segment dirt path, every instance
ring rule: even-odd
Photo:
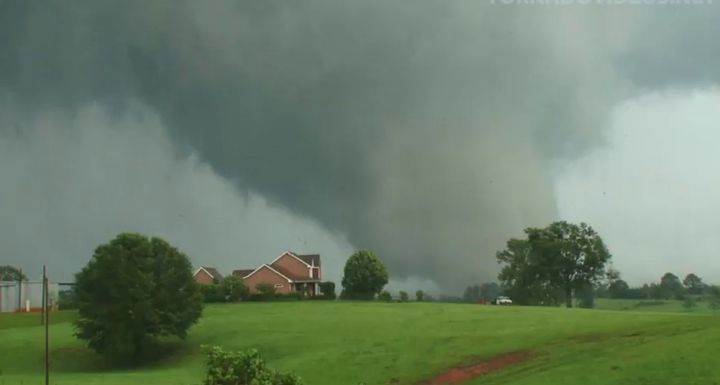
[[[484,375],[527,360],[531,355],[529,351],[515,351],[517,352],[506,353],[484,361],[468,366],[453,368],[429,380],[420,382],[416,385],[443,385],[456,384]]]

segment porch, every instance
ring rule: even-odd
[[[291,292],[303,292],[306,297],[317,296],[322,294],[319,286],[320,282],[317,280],[304,280],[302,281],[294,281],[291,285]]]

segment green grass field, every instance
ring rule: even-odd
[[[696,300],[695,306],[690,308],[684,308],[683,301],[677,300],[637,300],[615,299],[596,299],[595,304],[596,309],[611,310],[649,311],[662,312],[673,312],[696,313],[715,313],[710,308],[708,302],[701,299]]]
[[[506,352],[529,349],[531,356],[529,360],[472,380],[465,384],[581,384],[585,385],[630,384],[720,384],[720,369],[717,365],[717,348],[720,344],[720,317],[710,313],[697,313],[633,310],[625,311],[493,306],[431,303],[364,303],[306,301],[281,303],[256,303],[208,306],[201,321],[192,330],[186,343],[169,343],[170,354],[164,359],[140,368],[122,369],[109,367],[72,336],[71,313],[52,314],[59,322],[51,325],[52,384],[106,384],[110,385],[141,384],[199,384],[203,375],[201,344],[217,344],[229,349],[258,348],[274,368],[297,372],[309,385],[374,384],[415,384],[454,366],[476,362]],[[42,383],[43,331],[36,314],[0,314],[0,340],[2,344],[0,363],[0,385]]]

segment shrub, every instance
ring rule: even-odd
[[[418,302],[422,302],[424,300],[424,296],[425,296],[423,291],[421,290],[417,290],[415,294],[416,294],[416,299]]]
[[[260,295],[267,300],[271,300],[276,294],[276,290],[273,284],[269,283],[259,283],[256,285],[256,289],[259,295]]]
[[[325,299],[336,299],[335,286],[336,286],[334,282],[330,281],[325,281],[327,282],[322,282],[319,284],[322,295]]]
[[[115,359],[137,359],[151,347],[158,337],[173,336],[185,338],[187,331],[199,318],[202,308],[202,298],[197,285],[192,276],[191,265],[187,256],[160,238],[152,238],[139,234],[123,233],[108,243],[98,246],[89,262],[76,276],[76,294],[79,316],[75,323],[77,337],[85,341],[95,351]]]
[[[276,294],[276,298],[285,299],[297,300],[301,300],[305,298],[305,296],[304,292],[295,291],[286,295],[278,294]]]
[[[387,291],[383,291],[379,294],[378,298],[379,300],[387,302],[391,302],[392,301],[392,297],[390,293]]]
[[[207,356],[206,363],[206,375],[202,385],[303,385],[302,380],[294,374],[282,373],[269,369],[257,350],[253,349],[239,352],[226,351],[219,347],[215,346],[211,348],[205,348]]]
[[[400,302],[408,302],[409,298],[408,293],[404,291],[400,291],[399,294],[400,298]]]
[[[695,300],[691,295],[686,295],[683,303],[683,307],[686,309],[690,309],[697,306],[697,304]]]
[[[273,294],[267,293],[259,293],[250,294],[247,298],[248,301],[258,302],[281,301],[296,301],[301,300],[305,298],[303,293],[298,292],[294,292],[286,294],[278,293]]]
[[[247,299],[249,301],[255,302],[268,301],[273,299],[271,298],[269,299],[265,296],[261,294],[257,293],[252,293],[254,294],[250,294]]]
[[[237,302],[241,300],[246,299],[249,294],[249,291],[242,278],[238,276],[228,276],[222,280],[221,284],[219,285],[223,296],[225,301],[232,302]]]
[[[203,302],[208,303],[216,303],[225,302],[226,298],[220,285],[213,283],[208,284],[200,284],[199,286],[201,295],[202,293]]]

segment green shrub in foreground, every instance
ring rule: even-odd
[[[209,348],[205,348],[207,356],[206,363],[206,376],[201,385],[303,385],[302,380],[297,376],[293,374],[283,373],[267,368],[266,364],[256,349],[252,349],[245,351],[226,351],[217,346]]]

